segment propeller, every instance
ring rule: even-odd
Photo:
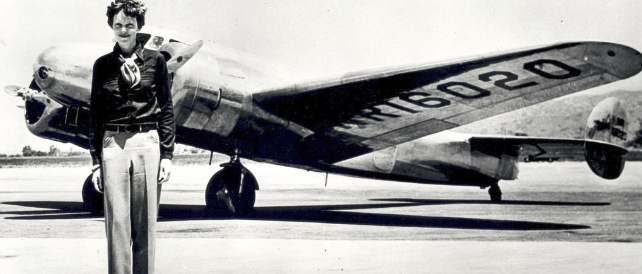
[[[204,41],[200,40],[199,41],[189,46],[167,62],[167,68],[170,73],[175,72],[181,67],[188,61],[189,61],[194,54],[202,47]]]
[[[9,85],[4,87],[4,91],[8,94],[12,96],[15,96],[20,97],[24,100],[29,93],[29,89],[13,85]],[[26,107],[23,105],[17,105],[18,108],[20,108],[24,109]]]
[[[37,93],[41,90],[40,89],[35,82],[35,80],[33,80],[30,84],[29,88],[26,88],[14,85],[9,85],[4,87],[4,90],[7,94],[20,97],[24,99],[28,97],[33,94]]]
[[[25,92],[25,88],[13,85],[9,85],[4,87],[4,91],[8,94],[14,96],[24,97]]]

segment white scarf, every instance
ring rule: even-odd
[[[130,86],[130,88],[135,86],[140,83],[141,75],[138,66],[135,62],[136,59],[139,58],[134,52],[130,58],[125,58],[120,54],[119,59],[123,64],[120,69],[121,70],[121,74],[123,78]]]

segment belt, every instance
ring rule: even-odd
[[[133,132],[144,132],[157,129],[157,127],[155,123],[152,123],[148,124],[132,124],[128,125],[110,124],[105,124],[104,129],[107,131],[124,132],[128,133]]]

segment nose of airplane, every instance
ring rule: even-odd
[[[93,64],[97,58],[111,51],[110,44],[82,43],[70,43],[51,47],[46,49],[38,56],[36,61],[33,65],[33,76],[36,83],[47,95],[60,103],[67,105],[72,104],[86,103],[89,101]]]

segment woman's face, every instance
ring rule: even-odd
[[[135,42],[136,36],[139,30],[136,19],[137,18],[128,16],[121,10],[121,11],[114,15],[112,29],[114,32],[115,40],[120,44],[124,45],[128,45]]]

